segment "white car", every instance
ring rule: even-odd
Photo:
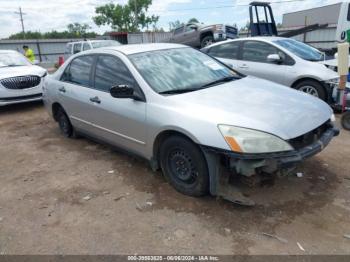
[[[202,49],[202,51],[217,58],[223,62],[229,65],[242,74],[249,75],[269,80],[304,92],[317,97],[325,101],[330,102],[332,92],[339,80],[339,75],[319,62],[324,61],[324,54],[312,47],[293,39],[277,37],[253,37],[249,38],[243,38],[221,42]]]
[[[47,75],[47,71],[44,69],[29,62],[23,55],[16,51],[10,50],[0,50],[0,106],[25,102],[38,101],[42,99],[42,87],[44,80]]]
[[[87,40],[85,41],[71,42],[67,44],[65,49],[64,58],[65,61],[71,56],[80,52],[98,48],[114,46],[118,46],[121,45],[118,41],[112,40]]]

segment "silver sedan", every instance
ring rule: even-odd
[[[230,176],[251,177],[269,174],[272,178],[279,170],[290,168],[304,159],[320,152],[339,131],[332,126],[332,110],[326,103],[314,97],[262,79],[241,75],[209,56],[189,47],[173,44],[150,44],[114,47],[84,52],[72,57],[52,76],[48,80],[44,87],[44,101],[48,111],[58,123],[63,134],[68,137],[83,134],[106,142],[114,146],[125,149],[148,160],[154,170],[161,169],[167,179],[178,191],[191,196],[201,196],[209,192],[213,195],[219,195],[241,204],[245,199],[230,195],[226,187]]]

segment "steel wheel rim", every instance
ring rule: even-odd
[[[177,148],[170,152],[168,159],[168,164],[170,171],[175,179],[179,182],[184,183],[188,185],[191,185],[195,183],[197,179],[198,175],[198,171],[192,159],[183,149]]]
[[[315,97],[319,97],[319,96],[318,92],[316,88],[312,86],[301,86],[303,87],[299,88],[299,91],[306,93]]]
[[[214,42],[212,40],[208,40],[204,42],[204,47],[206,47],[212,44]]]

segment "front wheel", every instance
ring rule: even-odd
[[[341,121],[342,125],[345,130],[349,130],[350,132],[350,112],[345,112],[342,117]]]
[[[326,101],[327,98],[325,89],[321,84],[316,81],[310,80],[305,80],[303,81],[302,81],[295,86],[295,89],[308,94],[319,98],[324,101]]]
[[[186,195],[197,197],[208,194],[209,188],[209,175],[206,161],[203,154],[198,146],[188,139],[178,136],[173,136],[163,142],[160,149],[160,164],[165,177],[172,186],[178,191]]]
[[[207,36],[203,38],[201,42],[201,48],[202,48],[206,47],[214,43],[214,39],[213,36]]]

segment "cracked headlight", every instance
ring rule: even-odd
[[[290,144],[280,138],[270,134],[263,132],[250,129],[242,128],[233,126],[225,125],[218,125],[219,129],[221,133],[230,147],[232,151],[240,153],[248,153],[252,154],[265,153],[281,152],[294,150]]]

